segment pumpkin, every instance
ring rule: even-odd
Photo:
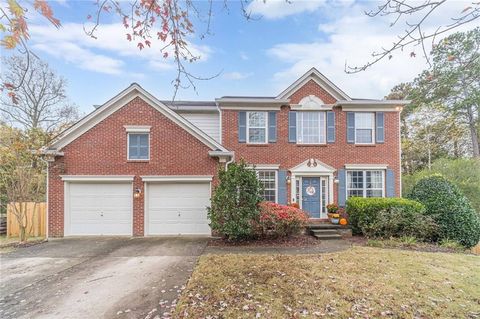
[[[347,221],[345,218],[341,218],[339,222],[341,226],[342,225],[347,225],[348,222]]]

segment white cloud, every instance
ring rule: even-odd
[[[157,40],[151,40],[151,47],[146,47],[140,51],[137,46],[138,41],[127,41],[125,28],[120,23],[101,24],[95,35],[97,39],[92,38],[85,34],[82,23],[66,23],[58,30],[50,25],[31,25],[29,29],[32,37],[33,47],[37,49],[74,64],[81,68],[102,73],[117,74],[124,72],[127,65],[124,58],[132,58],[145,61],[149,67],[158,70],[168,70],[173,68],[172,58],[165,59],[159,49],[165,44]],[[206,61],[212,51],[208,46],[200,46],[189,43],[189,50],[196,56],[200,56],[200,61]],[[156,34],[156,30],[151,33]],[[85,25],[87,30],[89,26]]]
[[[323,39],[307,43],[284,43],[276,45],[268,50],[268,54],[289,65],[286,69],[282,70],[274,75],[279,90],[283,89],[289,85],[292,81],[312,67],[316,67],[348,94],[354,97],[381,98],[388,93],[393,86],[401,82],[410,81],[427,66],[420,46],[412,47],[402,52],[395,52],[391,60],[385,59],[365,71],[355,74],[346,74],[344,70],[346,62],[349,66],[361,66],[372,59],[372,52],[392,44],[398,35],[402,33],[405,25],[403,20],[397,25],[390,28],[390,18],[383,17],[369,18],[363,12],[369,9],[375,8],[376,4],[368,3],[362,6],[356,4],[337,13],[339,17],[332,22],[319,25],[319,31],[326,34]],[[446,6],[433,17],[430,23],[434,22],[438,25],[439,21],[448,22],[453,10],[458,7],[463,8],[461,4],[450,2],[450,7]],[[434,24],[425,26],[424,31],[432,30]],[[409,54],[412,50],[417,54],[417,58],[411,58]]]
[[[267,1],[261,0],[254,0],[248,6],[246,10],[254,15],[260,15],[268,19],[279,19],[288,16],[293,15],[304,12],[311,12],[316,10],[326,2],[326,0],[294,0],[290,1],[280,0],[271,0]]]
[[[223,78],[229,80],[242,80],[250,77],[254,74],[252,73],[233,72],[223,73]]]
[[[248,60],[249,60],[249,56],[244,52],[242,52],[244,51],[240,52],[240,58],[245,61]]]

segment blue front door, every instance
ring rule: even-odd
[[[302,177],[302,209],[308,213],[311,218],[320,218],[320,195],[321,191],[320,184],[320,177]]]

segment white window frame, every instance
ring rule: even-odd
[[[268,129],[269,125],[268,120],[268,112],[256,111],[248,111],[250,112],[246,112],[246,127],[247,143],[250,144],[268,144]],[[263,113],[265,116],[265,127],[250,127],[249,116],[252,113]],[[265,129],[265,141],[263,142],[251,142],[250,139],[250,128],[254,128]]]
[[[352,170],[347,170],[346,175],[346,183],[345,187],[346,191],[346,198],[350,197],[349,196],[349,191],[352,190],[361,190],[358,188],[350,188],[349,185],[348,178],[348,174],[351,172],[362,172],[363,178],[363,184],[361,189],[362,191],[362,196],[360,197],[366,198],[367,196],[367,190],[380,190],[380,188],[367,188],[366,185],[367,184],[366,173],[368,171],[372,172],[375,171],[379,171],[381,172],[382,182],[382,189],[381,187],[382,194],[382,198],[386,197],[385,196],[385,189],[386,185],[385,176],[385,170],[381,169],[374,169],[360,170],[350,169]]]
[[[148,161],[150,160],[151,152],[151,147],[150,132],[140,131],[138,132],[128,132],[127,135],[127,160],[133,162],[138,161],[142,162],[143,161]],[[131,159],[130,156],[130,134],[137,135],[141,134],[148,135],[148,158],[144,159]]]
[[[259,173],[262,172],[272,172],[274,173],[275,183],[274,191],[275,193],[275,203],[278,203],[278,170],[266,169],[256,169],[256,171],[257,177],[262,184],[263,185],[262,181],[260,180]],[[269,190],[271,190],[270,188]]]
[[[375,139],[376,121],[375,112],[356,112],[354,113],[355,119],[355,123],[354,138],[355,144],[362,145],[374,145],[375,143]],[[371,126],[372,132],[372,142],[368,143],[363,143],[357,142],[357,130],[360,129],[366,129],[364,128],[359,128],[356,124],[360,121],[357,121],[357,114],[370,114],[372,117],[373,118],[372,123],[372,128]]]
[[[296,133],[297,137],[296,141],[297,140],[296,144],[303,145],[325,145],[327,142],[327,125],[326,112],[324,111],[299,111],[297,112],[296,121],[296,125],[297,131]],[[323,123],[324,123],[323,128],[321,126],[319,129],[319,136],[320,138],[320,134],[323,130],[324,141],[322,142],[314,142],[316,143],[305,142],[303,138],[303,123],[301,126],[300,124],[303,120],[303,114],[301,113],[314,113],[318,114],[319,118],[318,117],[318,122],[320,125],[320,114],[323,113],[324,120]],[[302,120],[300,120],[300,117],[302,117]],[[302,140],[301,142],[298,140]],[[302,116],[299,115],[302,114]]]

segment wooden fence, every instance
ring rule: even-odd
[[[7,237],[18,237],[20,233],[20,229],[17,217],[15,214],[15,206],[20,209],[20,207],[26,211],[27,227],[26,231],[30,234],[27,235],[30,237],[44,237],[46,234],[46,203],[24,202],[22,203],[9,203],[7,206]]]

